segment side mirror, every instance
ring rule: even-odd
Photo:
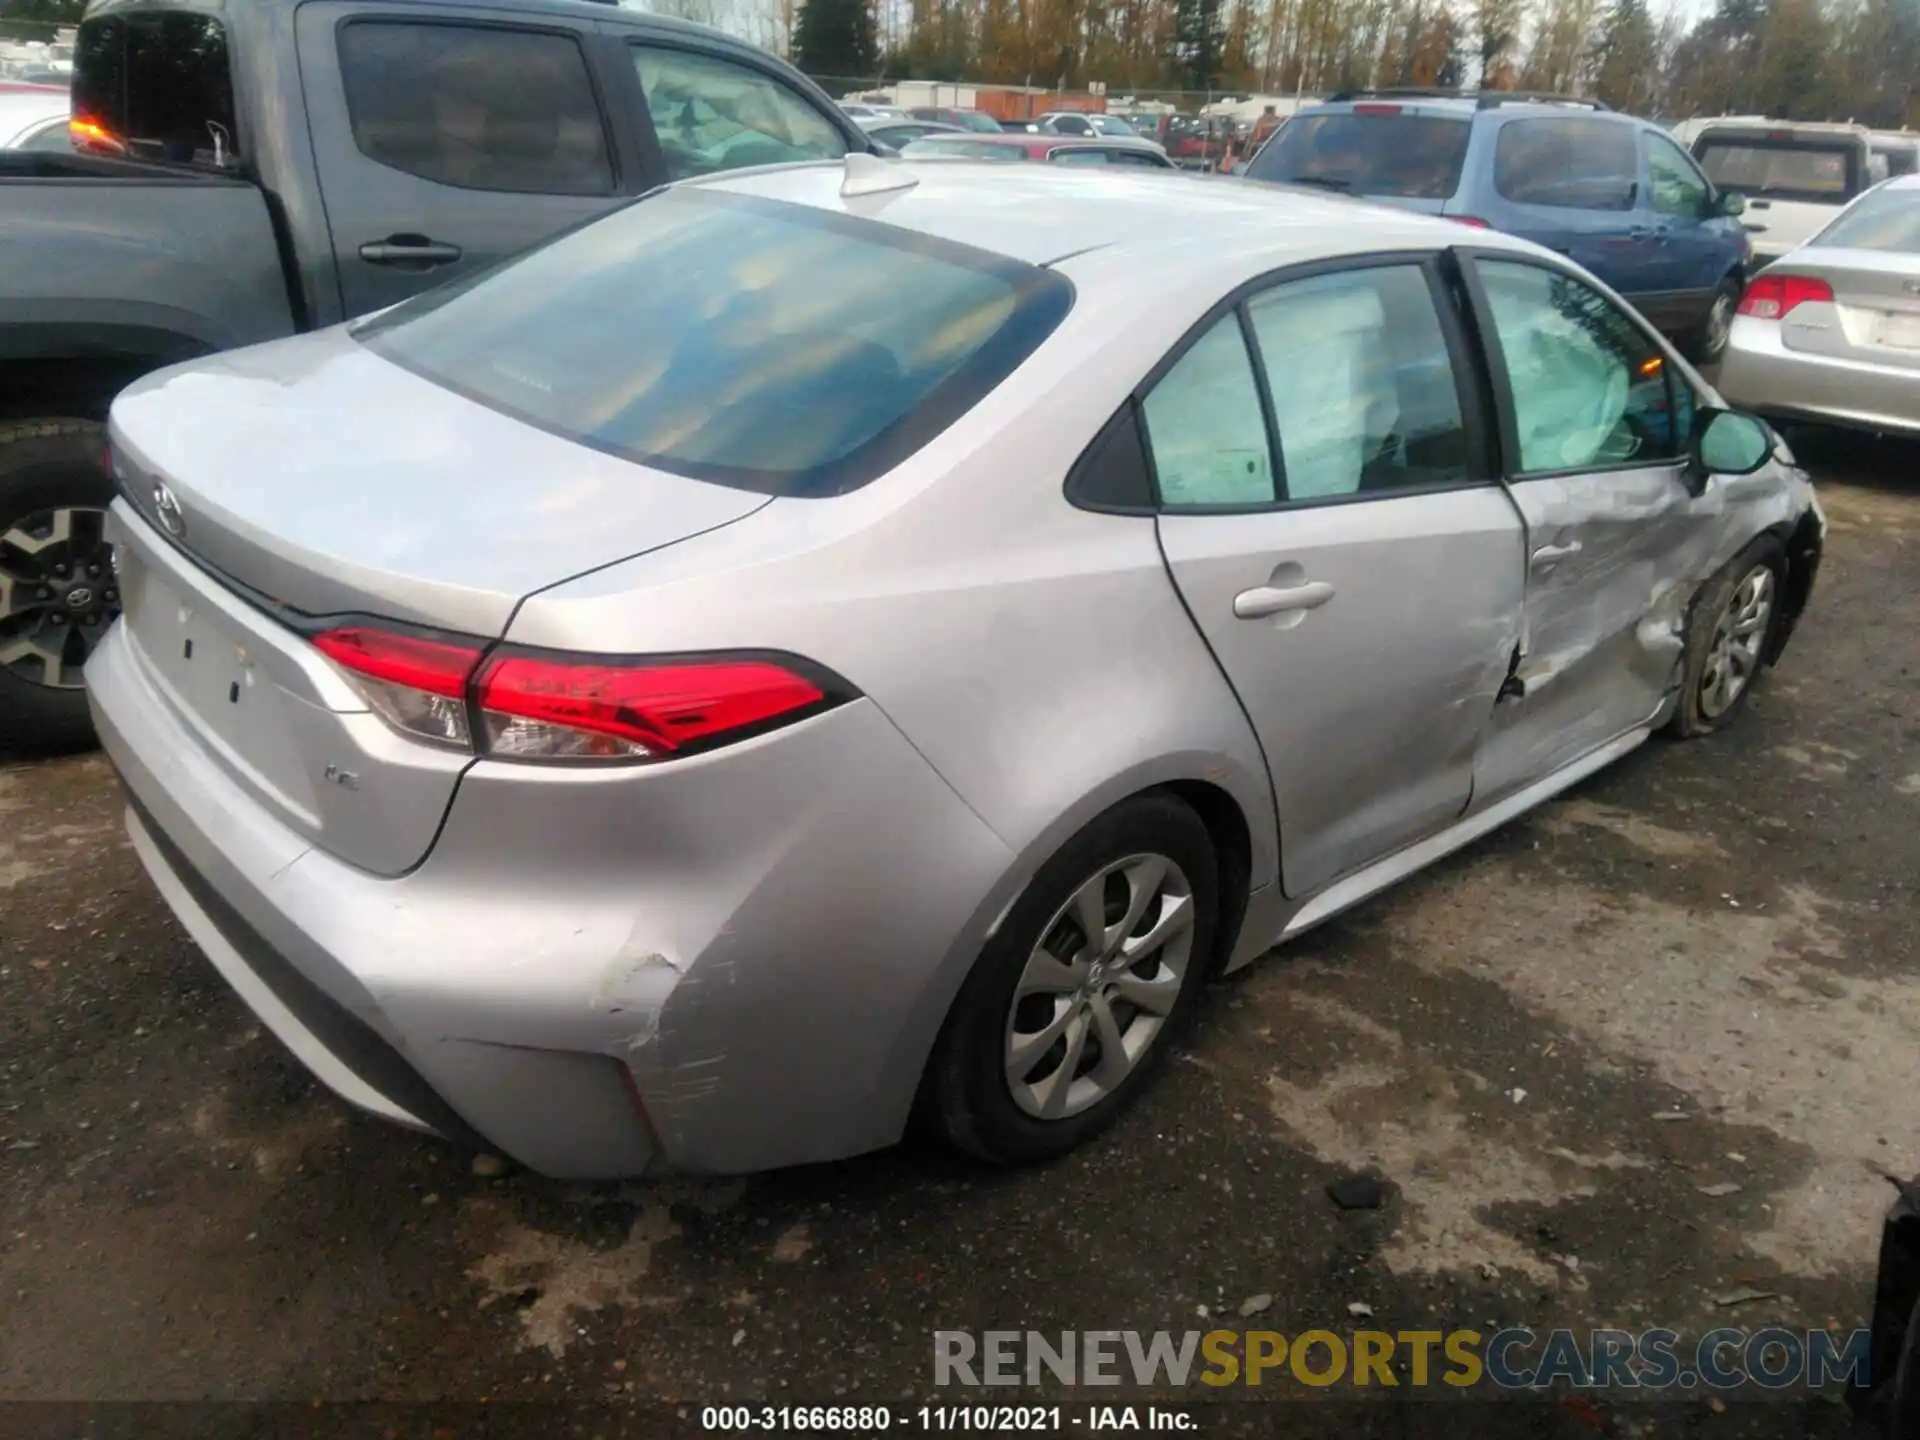
[[[1764,422],[1752,416],[1732,411],[1704,408],[1696,412],[1687,473],[1689,488],[1696,495],[1703,493],[1709,475],[1738,476],[1754,473],[1766,464],[1773,452],[1773,434]]]
[[[1745,197],[1741,193],[1728,191],[1718,195],[1717,214],[1730,218],[1738,217],[1745,213],[1746,207]]]

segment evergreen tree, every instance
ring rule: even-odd
[[[791,56],[796,66],[811,76],[841,79],[865,79],[876,76],[879,56],[874,16],[866,0],[804,0],[795,21]]]
[[[1213,88],[1220,77],[1227,39],[1223,0],[1175,0],[1175,41],[1176,55],[1189,88],[1203,90]]]

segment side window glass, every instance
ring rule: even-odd
[[[613,192],[613,177],[602,120],[579,45],[569,36],[458,25],[355,21],[339,31],[339,58],[355,145],[372,160],[431,181],[475,190],[596,196]]]
[[[1481,260],[1476,265],[1487,295],[1514,405],[1521,473],[1536,473],[1676,459],[1687,438],[1672,416],[1665,353],[1605,297],[1569,275],[1527,264]]]
[[[1273,403],[1288,500],[1301,500],[1457,482],[1467,477],[1467,443],[1453,367],[1426,279],[1417,265],[1394,265],[1324,275],[1279,285],[1248,302],[1248,310]]]
[[[1674,144],[1657,135],[1648,134],[1648,167],[1652,206],[1658,213],[1695,218],[1705,215],[1708,195],[1707,184],[1689,157]]]
[[[1105,165],[1110,163],[1110,155],[1104,150],[1093,147],[1058,148],[1050,152],[1048,159],[1057,164],[1084,165]]]
[[[1514,202],[1590,210],[1623,211],[1632,209],[1639,174],[1634,128],[1624,122],[1586,118],[1513,119],[1500,128],[1495,146],[1494,183],[1499,195]]]
[[[1264,418],[1252,364],[1237,313],[1229,313],[1208,330],[1158,383],[1143,403],[1144,416],[1162,504],[1169,507],[1267,504],[1278,498]]]
[[[848,148],[839,130],[808,101],[775,78],[752,67],[705,53],[635,44],[632,55],[671,180],[750,166],[842,157]]]

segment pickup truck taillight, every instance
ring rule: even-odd
[[[822,712],[853,696],[851,686],[797,657],[747,653],[632,660],[482,646],[364,625],[324,631],[312,643],[343,669],[374,710],[392,727],[424,741],[514,761],[657,761],[716,748]]]

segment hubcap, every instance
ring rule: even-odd
[[[1754,567],[1739,583],[1718,618],[1700,683],[1699,708],[1705,717],[1712,720],[1726,713],[1749,685],[1758,668],[1774,605],[1776,580],[1770,567],[1762,565]]]
[[[1006,1023],[1005,1074],[1014,1100],[1025,1113],[1047,1121],[1079,1114],[1113,1093],[1144,1057],[1174,1009],[1191,959],[1195,905],[1186,875],[1169,856],[1148,853],[1121,859],[1085,880],[1046,926],[1020,977]]]
[[[60,689],[79,688],[84,661],[120,611],[120,599],[104,536],[105,510],[91,507],[68,507],[29,514],[0,533],[0,669],[32,683]]]

